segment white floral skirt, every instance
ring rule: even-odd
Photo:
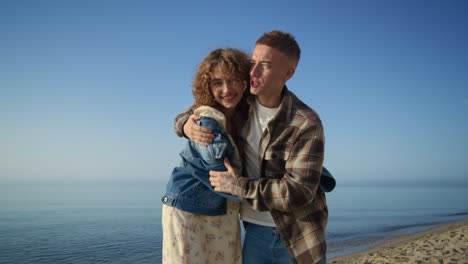
[[[165,205],[163,205],[162,212],[163,243],[162,256],[162,260],[163,264],[181,263],[192,264],[226,263],[241,264],[242,256],[239,217],[239,203],[227,200],[227,214],[216,216],[210,216],[195,214]]]

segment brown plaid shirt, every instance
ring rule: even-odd
[[[233,194],[246,199],[253,208],[260,211],[270,211],[278,230],[288,249],[294,263],[316,263],[326,255],[326,247],[325,230],[327,225],[328,213],[325,195],[319,188],[320,178],[324,156],[324,135],[321,120],[315,112],[284,87],[280,107],[274,118],[270,121],[262,137],[260,144],[261,176],[260,180],[253,180],[246,177],[240,177],[236,182]],[[238,146],[241,151],[249,129],[248,122],[252,107],[241,107],[236,114],[234,124],[241,135],[233,135]],[[189,110],[177,116],[175,124],[176,132],[179,136],[183,136],[182,129],[185,122],[190,114]],[[247,99],[249,106],[254,102],[254,96]]]

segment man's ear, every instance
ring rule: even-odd
[[[295,67],[290,67],[287,72],[285,78],[285,83],[294,75],[295,71]]]

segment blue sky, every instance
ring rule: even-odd
[[[414,182],[454,182],[468,184],[468,37],[466,33],[468,4],[463,1],[254,1],[19,1],[5,0],[0,3],[0,183],[79,183],[83,182],[120,183],[165,181],[178,161],[178,153],[185,142],[173,134],[173,117],[192,103],[191,81],[199,62],[214,48],[234,47],[251,53],[256,39],[265,32],[277,29],[292,32],[302,48],[302,57],[295,75],[288,83],[289,88],[320,114],[326,131],[326,153],[325,164],[341,183],[379,181]]]

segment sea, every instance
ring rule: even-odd
[[[162,232],[161,223],[161,200],[165,187],[165,182],[157,183],[109,185],[99,184],[50,185],[46,184],[0,184],[0,263],[161,263]],[[468,219],[468,186],[462,186],[354,186],[338,186],[333,192],[327,194],[329,210],[329,221],[327,230],[328,258],[356,252],[381,243],[392,236],[421,231],[444,223]]]

